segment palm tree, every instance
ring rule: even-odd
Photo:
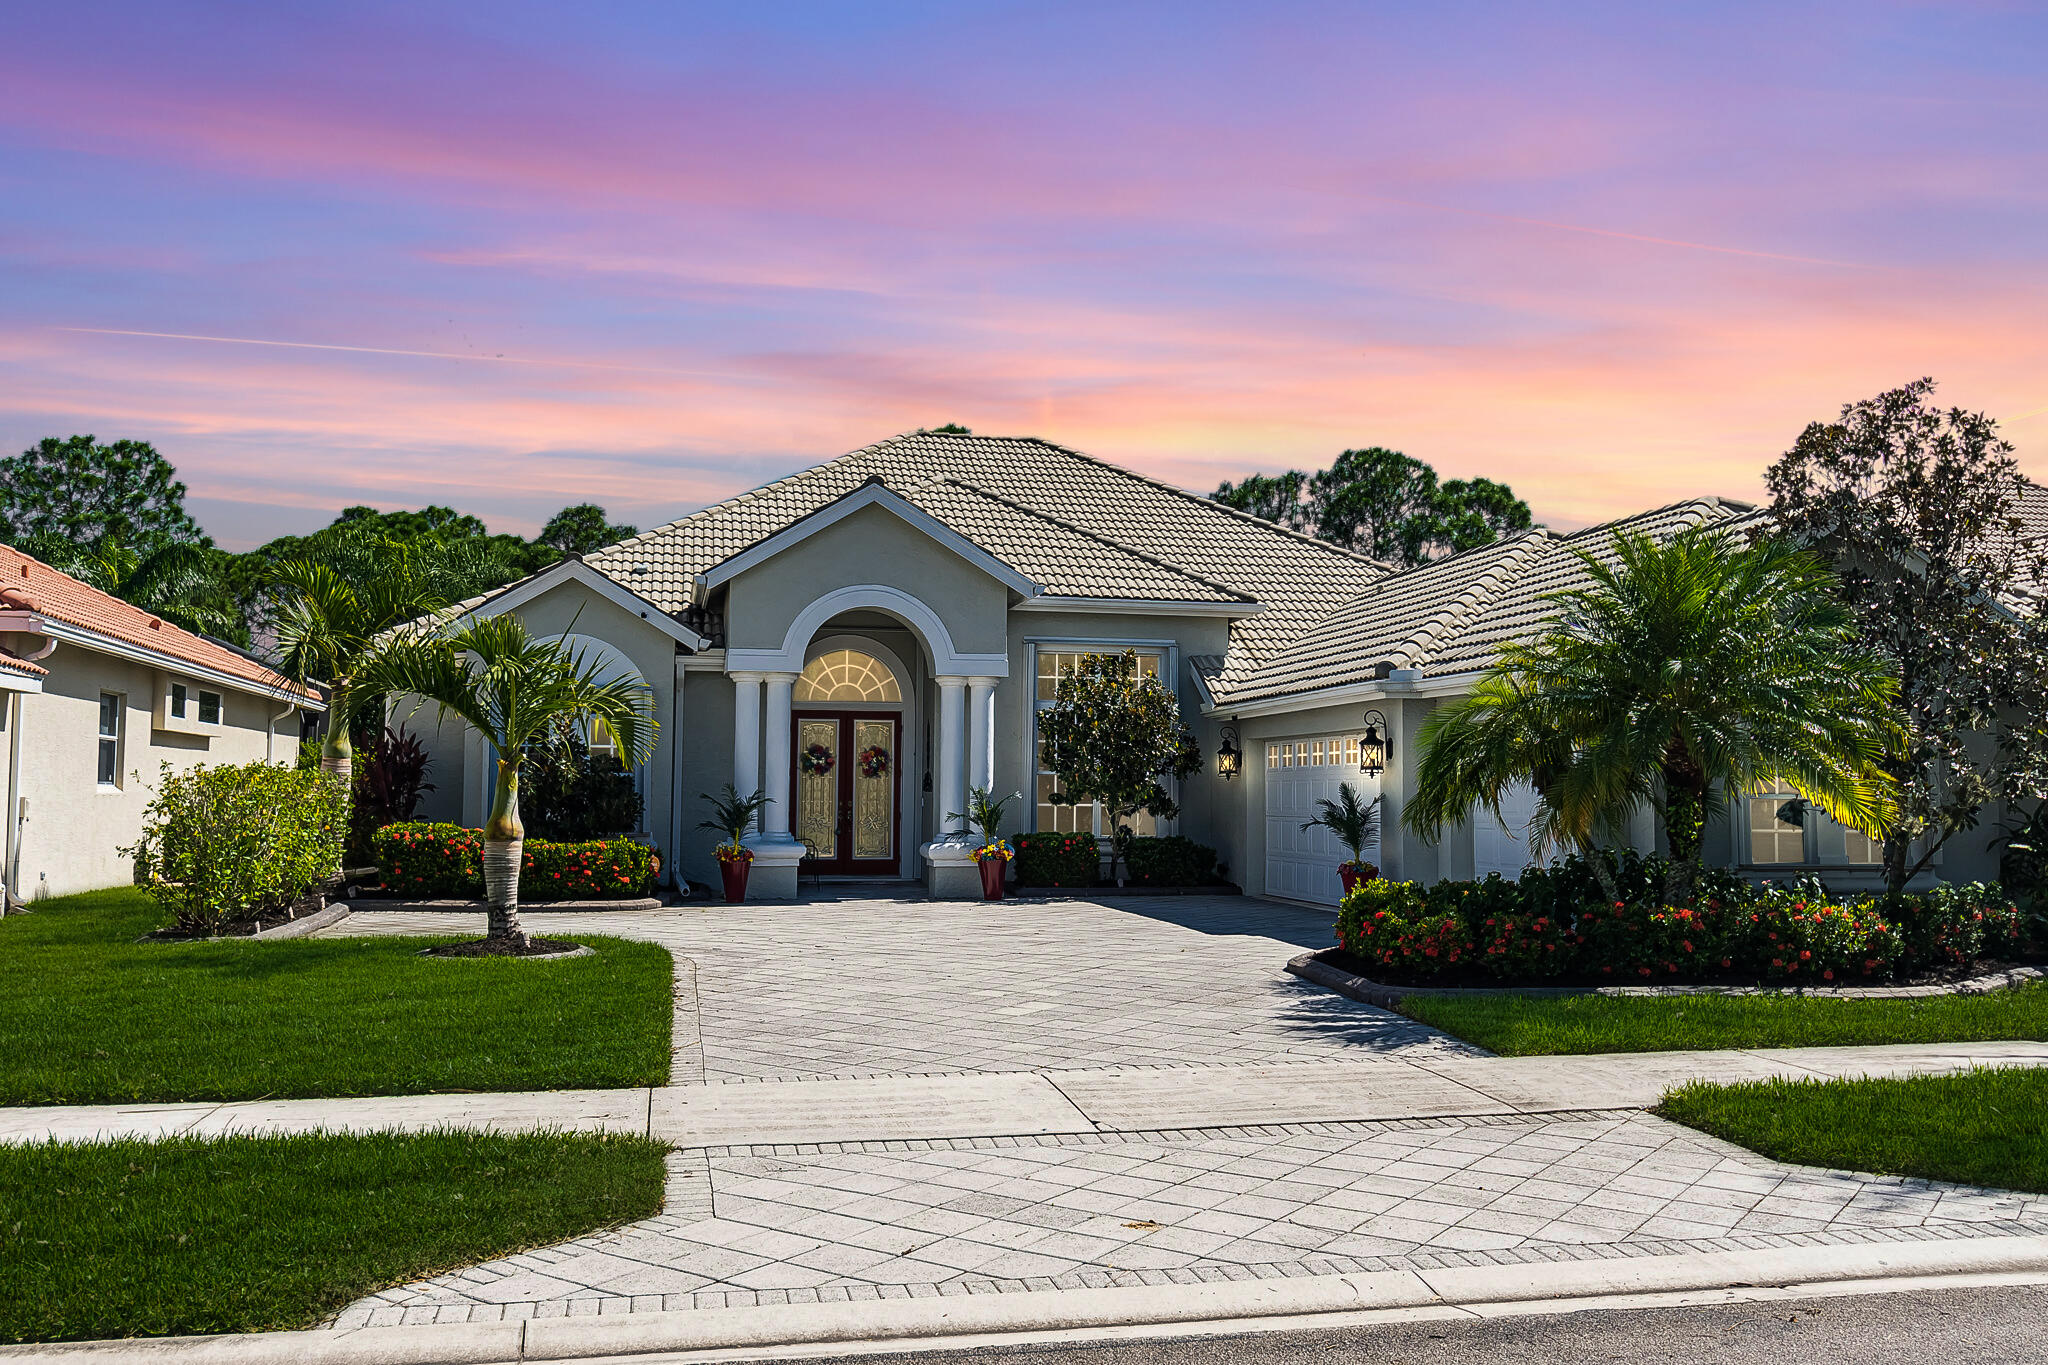
[[[650,688],[638,679],[599,680],[598,665],[557,641],[534,637],[517,617],[502,615],[465,621],[437,632],[402,631],[368,658],[355,684],[375,693],[408,694],[437,705],[442,718],[452,714],[469,723],[496,752],[498,782],[483,836],[489,938],[525,947],[526,938],[518,921],[518,886],[525,831],[519,815],[519,770],[527,747],[561,717],[587,721],[614,741],[623,761],[635,765],[651,755],[656,730]]]
[[[351,723],[379,690],[360,686],[356,675],[386,633],[449,604],[440,576],[407,543],[382,539],[374,555],[344,557],[339,563],[301,558],[281,562],[270,572],[270,588],[282,593],[274,621],[283,672],[299,681],[324,683],[331,691],[319,766],[347,786],[352,782]]]
[[[21,548],[66,574],[194,633],[217,636],[233,634],[240,623],[237,613],[217,601],[206,601],[220,586],[212,549],[192,541],[162,541],[146,552],[126,544],[114,533],[105,533],[85,545],[49,534],[30,538]]]
[[[1784,780],[1841,824],[1879,834],[1893,811],[1891,783],[1881,765],[1901,741],[1891,713],[1897,685],[1878,658],[1862,647],[1830,573],[1818,558],[1775,540],[1743,545],[1722,529],[1694,528],[1661,542],[1640,534],[1617,535],[1609,558],[1579,551],[1590,585],[1550,595],[1557,612],[1542,637],[1508,646],[1474,692],[1432,715],[1417,737],[1425,752],[1404,822],[1425,838],[1482,804],[1497,813],[1507,788],[1528,781],[1540,796],[1531,835],[1540,843],[1567,843],[1590,852],[1597,837],[1648,803],[1662,822],[1673,864],[1665,895],[1678,904],[1690,899],[1707,819],[1724,796],[1763,780]]]
[[[1340,784],[1336,798],[1324,798],[1317,803],[1319,815],[1301,825],[1303,831],[1319,827],[1327,829],[1352,854],[1348,864],[1355,867],[1365,862],[1365,848],[1377,841],[1379,829],[1378,798],[1364,802],[1350,784]]]

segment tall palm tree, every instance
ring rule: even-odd
[[[638,679],[601,681],[596,663],[557,640],[535,638],[517,617],[503,615],[463,621],[437,632],[402,631],[368,659],[356,685],[379,693],[410,694],[437,705],[442,718],[453,713],[478,731],[497,756],[497,783],[484,834],[484,859],[489,937],[525,946],[518,918],[518,885],[525,831],[519,813],[519,770],[527,747],[560,718],[582,719],[612,738],[627,765],[643,762],[651,754],[656,730],[650,688]]]
[[[195,633],[226,637],[240,625],[238,614],[218,601],[206,600],[220,589],[213,550],[193,541],[163,541],[146,550],[129,545],[109,532],[83,544],[52,535],[31,536],[21,547],[65,574]]]
[[[305,559],[284,560],[271,570],[268,588],[276,594],[275,627],[283,672],[299,681],[324,683],[331,691],[319,766],[347,786],[352,780],[351,724],[378,689],[361,687],[356,674],[388,631],[448,606],[449,597],[439,574],[409,543],[380,539],[368,553],[342,557],[337,561]]]
[[[1679,904],[1691,898],[1707,818],[1724,797],[1763,780],[1784,780],[1825,812],[1851,828],[1879,835],[1893,812],[1892,783],[1881,765],[1902,741],[1891,713],[1897,685],[1880,660],[1863,648],[1824,563],[1779,541],[1743,544],[1724,530],[1694,528],[1661,542],[1643,534],[1618,534],[1607,557],[1579,551],[1589,584],[1548,598],[1558,612],[1539,639],[1509,646],[1473,693],[1433,714],[1418,736],[1425,753],[1405,822],[1428,838],[1479,804],[1497,812],[1507,787],[1529,781],[1540,795],[1532,833],[1541,841],[1587,848],[1647,803],[1662,823],[1673,862],[1666,895]]]

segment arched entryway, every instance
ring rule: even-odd
[[[904,873],[908,704],[912,696],[911,673],[886,645],[860,636],[832,635],[814,641],[792,694],[792,833],[810,851],[812,868],[821,876],[896,877]]]

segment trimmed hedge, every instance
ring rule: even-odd
[[[628,899],[646,895],[660,867],[653,849],[624,838],[563,844],[529,838],[524,842],[520,901],[534,903],[576,899]],[[480,898],[485,893],[481,865],[483,832],[452,824],[411,822],[384,826],[373,835],[373,849],[385,889],[405,898]]]
[[[2023,912],[1995,883],[1943,886],[1922,894],[1848,899],[1833,896],[1816,880],[1757,888],[1718,871],[1704,881],[1695,907],[1661,904],[1662,860],[1629,854],[1610,859],[1611,878],[1625,898],[1611,902],[1582,860],[1569,857],[1553,868],[1529,870],[1519,882],[1492,875],[1483,882],[1447,881],[1428,886],[1382,879],[1362,884],[1345,897],[1336,926],[1337,945],[1397,982],[1445,980],[1526,984],[1567,980],[1596,984],[1655,984],[1721,980],[1787,984],[1873,981],[1960,969],[1982,958],[2009,960],[2048,953],[2048,926]]]
[[[1182,836],[1140,837],[1132,840],[1127,855],[1128,879],[1134,884],[1164,886],[1201,886],[1211,881],[1217,861],[1216,850]]]
[[[1017,883],[1024,886],[1093,887],[1099,878],[1100,856],[1096,838],[1093,834],[1039,831],[1019,834],[1010,840],[1016,851],[1014,866]]]

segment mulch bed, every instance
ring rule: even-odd
[[[566,955],[585,951],[584,946],[569,940],[529,937],[522,944],[516,940],[487,938],[465,941],[424,950],[422,955],[449,958],[518,957],[525,958],[539,958]]]

